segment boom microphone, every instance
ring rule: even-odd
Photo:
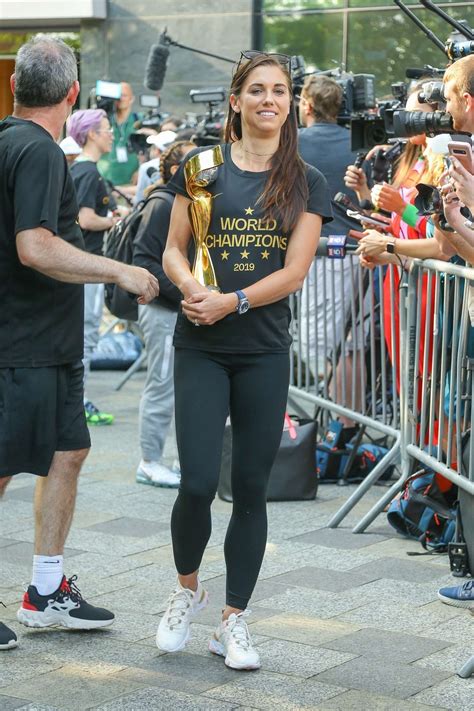
[[[160,91],[163,85],[166,72],[169,54],[169,48],[164,44],[160,42],[151,46],[145,70],[144,86],[151,91]]]

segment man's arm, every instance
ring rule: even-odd
[[[89,207],[81,207],[79,211],[78,219],[81,229],[85,230],[101,232],[112,228],[116,222],[118,218],[97,215],[93,209]]]
[[[149,302],[159,294],[158,280],[146,270],[139,267],[130,266],[107,258],[90,254],[71,245],[44,228],[37,228],[33,230],[26,230],[18,233],[16,239],[16,246],[19,259],[22,264],[59,281],[70,283],[116,283],[126,291],[139,295],[138,302],[143,304]]]

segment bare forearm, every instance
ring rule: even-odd
[[[167,276],[181,292],[185,297],[196,291],[202,291],[203,287],[196,281],[192,275],[190,265],[188,260],[177,247],[166,247],[163,256],[162,262],[164,271]]]
[[[445,257],[439,245],[435,239],[421,239],[409,240],[395,239],[395,250],[396,254],[412,258],[425,259],[444,259]]]
[[[449,237],[447,237],[447,241],[454,251],[463,259],[470,263],[474,263],[474,232],[472,235],[465,235],[464,231],[462,232],[457,232],[449,233]],[[465,228],[466,231],[470,232],[469,228]],[[447,232],[442,234],[447,235]]]
[[[115,261],[102,257],[90,254],[69,244],[59,237],[50,234],[46,236],[38,235],[37,231],[24,231],[17,236],[17,249],[20,260],[24,265],[60,281],[71,283],[111,283],[117,281],[120,265]]]
[[[105,216],[100,216],[95,213],[91,211],[92,214],[87,215],[87,217],[83,217],[79,213],[79,222],[81,229],[100,232],[110,229],[114,223],[113,218]]]

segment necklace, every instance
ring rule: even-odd
[[[270,153],[265,153],[263,154],[250,151],[243,146],[243,142],[240,140],[239,142],[241,150],[245,153],[247,153],[254,156],[264,157],[273,156],[276,152],[276,150]]]

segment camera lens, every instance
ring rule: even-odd
[[[408,137],[423,134],[438,134],[447,132],[452,129],[452,118],[450,114],[443,112],[439,112],[407,111],[401,110],[393,112],[393,120],[394,132],[396,136],[403,137]]]

